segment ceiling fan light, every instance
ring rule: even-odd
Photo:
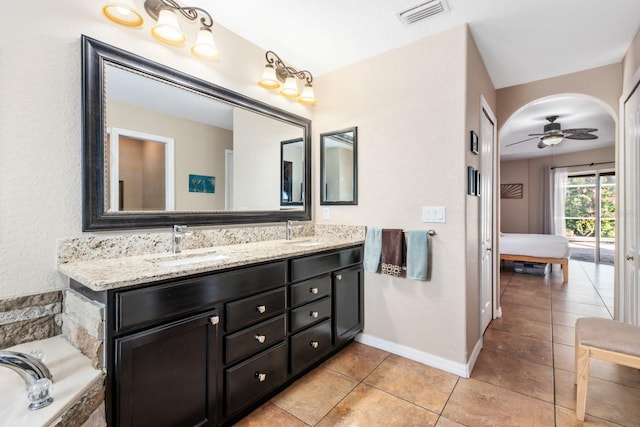
[[[184,44],[186,38],[180,29],[177,18],[174,12],[168,9],[162,9],[160,12],[157,23],[151,30],[152,36],[158,41],[175,46],[180,46]]]
[[[258,85],[266,89],[276,89],[280,87],[280,84],[277,78],[275,69],[272,64],[266,64],[262,76],[258,83]]]
[[[215,43],[212,32],[209,28],[201,27],[198,33],[196,41],[190,50],[193,55],[198,58],[204,60],[215,61],[220,58],[220,53]]]
[[[136,10],[135,6],[131,0],[111,0],[103,6],[102,11],[105,16],[110,20],[121,25],[131,27],[140,27],[143,23],[143,19],[139,12]]]
[[[556,145],[563,141],[564,137],[561,135],[549,135],[541,138],[541,142],[545,145]]]

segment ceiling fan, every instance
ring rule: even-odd
[[[588,140],[596,139],[599,137],[591,133],[599,130],[594,128],[585,128],[561,129],[561,124],[556,122],[559,116],[558,115],[546,116],[546,120],[550,122],[544,126],[544,133],[529,134],[530,138],[505,145],[507,147],[538,138],[541,139],[536,146],[541,149],[551,145],[556,145],[563,141],[563,139]]]

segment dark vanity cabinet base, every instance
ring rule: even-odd
[[[106,356],[107,368],[107,425],[122,426],[204,426],[231,425],[345,345],[363,328],[363,296],[362,245],[289,259],[107,292],[98,296],[107,302]]]

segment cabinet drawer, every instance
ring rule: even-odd
[[[290,306],[293,307],[321,298],[331,293],[331,277],[328,275],[325,276],[309,280],[290,286]]]
[[[327,353],[331,348],[331,320],[329,319],[315,326],[297,334],[291,337],[291,362],[292,374],[297,373]]]
[[[291,310],[291,331],[295,332],[305,327],[306,326],[321,320],[324,318],[330,317],[331,313],[331,298],[328,296],[322,299]]]
[[[275,288],[285,283],[286,267],[286,261],[282,261],[243,269],[213,274],[207,276],[161,283],[143,288],[116,292],[115,297],[116,306],[115,311],[115,327],[117,331],[150,324],[159,323],[163,320],[206,310],[216,303],[253,294]]]
[[[262,320],[265,320],[283,312],[286,306],[285,295],[285,288],[278,288],[278,289],[229,303],[225,304],[225,308],[227,331],[233,331],[244,327]]]
[[[229,364],[241,358],[263,350],[271,346],[284,338],[286,334],[286,329],[285,314],[278,317],[225,337],[225,363]]]
[[[361,245],[357,247],[350,248],[294,259],[290,261],[291,272],[290,277],[293,282],[317,276],[355,264],[363,261],[363,250]]]
[[[253,358],[239,364],[225,371],[226,403],[226,414],[230,415],[264,395],[269,391],[286,380],[287,374],[287,344],[283,342]]]

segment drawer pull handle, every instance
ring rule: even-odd
[[[310,314],[310,316],[314,318],[318,318],[319,314],[319,312],[317,311],[311,311]]]
[[[310,344],[311,347],[315,349],[317,349],[319,346],[319,342],[317,341],[311,341]]]
[[[257,312],[261,313],[261,314],[266,312],[266,306],[264,305],[260,305],[256,307]]]
[[[219,317],[220,316],[216,315],[209,318],[210,322],[212,325],[216,325],[219,324]]]
[[[264,343],[266,339],[266,336],[264,335],[256,335],[255,338],[259,343]]]
[[[262,373],[258,371],[258,372],[255,373],[255,377],[261,382],[263,382],[265,381],[267,376],[266,373]]]
[[[310,293],[314,294],[318,294],[319,291],[317,287],[313,287],[311,288],[310,289]]]
[[[340,274],[336,275],[336,280],[340,281],[341,279],[342,281],[342,276],[343,275]]]

